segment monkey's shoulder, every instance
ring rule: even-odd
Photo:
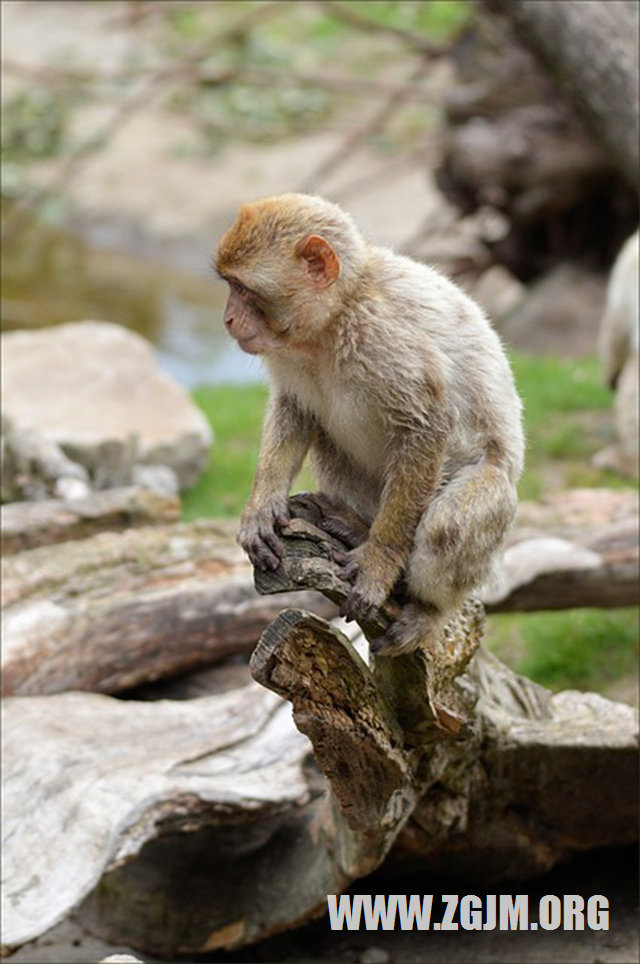
[[[373,248],[371,258],[371,276],[377,280],[371,287],[374,302],[394,308],[394,317],[402,319],[402,323],[397,326],[399,330],[424,331],[435,337],[442,337],[452,331],[478,334],[493,330],[489,320],[481,308],[459,285],[436,268],[385,248]]]

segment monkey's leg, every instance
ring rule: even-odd
[[[492,577],[496,554],[504,535],[514,518],[517,504],[515,489],[501,465],[484,460],[480,463],[463,468],[436,494],[419,522],[406,572],[406,584],[411,601],[404,607],[402,614],[385,635],[376,641],[372,649],[377,653],[392,655],[408,652],[422,646],[427,648],[472,590],[477,589]]]

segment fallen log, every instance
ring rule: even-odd
[[[180,514],[179,497],[164,495],[155,491],[134,486],[128,486],[89,493],[83,498],[71,499],[45,499],[38,501],[10,502],[0,508],[1,542],[3,556],[24,550],[71,540],[83,539],[103,531],[120,531],[128,528],[177,522]]]
[[[602,0],[564,0],[487,0],[476,8],[474,23],[452,51],[457,76],[446,92],[442,158],[436,176],[439,189],[466,215],[476,214],[481,244],[471,264],[450,265],[455,270],[476,272],[491,262],[503,265],[523,283],[551,277],[561,264],[568,273],[579,265],[579,287],[596,288],[599,273],[609,269],[624,240],[637,228],[638,212],[637,4]],[[588,302],[581,307],[586,332],[597,323],[599,312]],[[540,323],[551,327],[546,312],[540,313]],[[562,298],[570,305],[568,286]]]
[[[515,528],[507,539],[500,582],[482,593],[482,599],[488,612],[505,612],[551,610],[579,607],[611,607],[637,605],[639,578],[639,534],[637,494],[631,490],[577,489],[546,495],[541,501],[520,503]]]
[[[3,695],[33,695],[75,690],[114,693],[168,676],[186,672],[236,654],[250,652],[263,629],[290,600],[270,600],[260,597],[254,589],[250,566],[234,541],[234,523],[202,522],[103,533],[90,538],[25,551],[2,560]],[[336,610],[322,595],[308,595],[304,604],[331,617]]]
[[[80,693],[5,700],[5,885],[4,941],[7,951],[39,935],[73,910],[92,931],[158,956],[186,955],[239,945],[296,925],[324,911],[327,897],[379,865],[397,841],[398,852],[429,868],[446,862],[448,872],[529,875],[576,850],[634,840],[636,833],[637,720],[633,709],[588,693],[552,694],[516,675],[477,647],[482,629],[481,607],[470,601],[432,652],[363,662],[344,635],[313,614],[285,611],[265,631],[251,661],[258,682],[217,696],[179,702],[142,703]],[[259,575],[262,591],[320,589],[334,599],[345,593],[332,560],[333,541],[315,525],[307,506],[297,503],[298,517],[284,534],[285,554],[278,571]],[[392,600],[365,628],[370,639],[385,628],[400,602]],[[293,703],[292,718],[280,695]]]
[[[619,0],[615,3],[603,0],[565,0],[560,4],[547,0],[488,0],[489,9],[498,9],[507,17],[529,49],[533,51],[555,80],[558,88],[570,101],[611,160],[625,176],[630,186],[636,191],[639,159],[638,138],[638,4],[629,0]]]
[[[235,522],[200,522],[100,534],[91,538],[25,551],[6,558],[2,562],[3,695],[38,695],[74,689],[114,693],[251,651],[259,635],[281,609],[296,602],[327,618],[336,611],[321,594],[272,600],[255,592],[250,568],[234,541]],[[637,600],[638,572],[638,510],[634,492],[599,490],[578,490],[547,498],[543,503],[523,503],[505,554],[502,582],[482,596],[489,612],[497,612],[591,606],[633,605]],[[336,599],[342,588],[339,580],[319,562],[326,582],[317,588]],[[303,565],[297,579],[303,585],[309,576]]]

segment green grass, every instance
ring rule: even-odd
[[[258,456],[262,422],[267,396],[267,387],[259,385],[239,386],[220,385],[196,389],[193,394],[194,399],[211,424],[214,434],[214,443],[211,450],[208,467],[195,487],[183,495],[183,518],[188,521],[201,517],[239,517],[250,492]],[[300,488],[311,488],[311,480],[307,469],[303,469]]]
[[[194,391],[194,399],[211,424],[214,434],[214,443],[211,450],[208,466],[197,485],[183,495],[183,518],[188,521],[202,516],[223,517],[239,516],[248,497],[258,455],[262,418],[267,395],[266,386],[251,385],[246,387],[232,386],[220,386],[199,388]]]
[[[620,609],[581,609],[552,612],[495,615],[488,617],[486,639],[488,647],[518,672],[552,689],[572,688],[604,691],[621,678],[633,674],[638,664],[638,607]]]
[[[629,487],[634,484],[608,471],[594,469],[590,463],[591,457],[612,440],[613,422],[612,410],[613,395],[601,383],[601,367],[595,358],[568,359],[536,356],[513,352],[510,356],[518,388],[524,403],[524,419],[527,442],[526,462],[519,488],[520,499],[538,498],[547,488],[580,487]]]
[[[593,359],[566,360],[513,353],[511,358],[518,387],[524,401],[528,452],[520,489],[520,498],[537,498],[545,491],[571,486],[634,486],[629,481],[591,467],[590,457],[610,440],[612,429],[612,395],[601,386],[599,364]],[[605,692],[619,680],[631,677],[638,660],[638,610],[632,608],[613,610],[580,609],[557,612],[495,615],[488,618],[487,643],[501,658],[519,672],[553,689],[576,688]],[[267,391],[264,386],[212,386],[195,391],[194,398],[212,424],[215,435],[209,466],[197,486],[184,495],[183,514],[187,521],[201,516],[238,517],[249,494],[258,454],[260,433]],[[305,468],[296,486],[297,490],[312,487],[309,471]]]

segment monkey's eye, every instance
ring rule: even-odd
[[[230,281],[230,285],[235,292],[241,297],[245,297],[248,295],[248,291],[244,285],[240,282],[234,279],[235,280]]]

